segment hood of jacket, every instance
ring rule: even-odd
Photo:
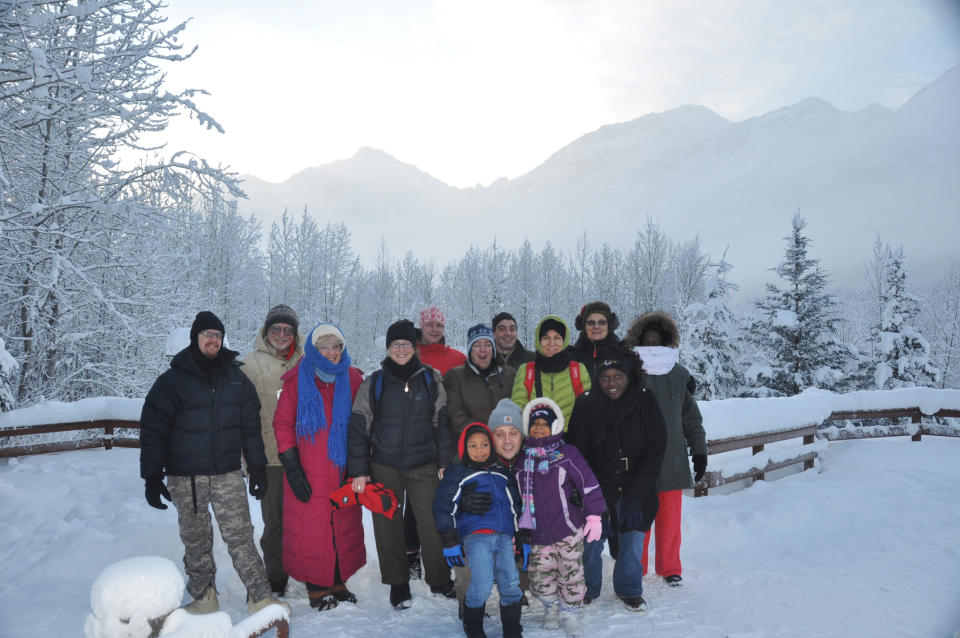
[[[625,341],[625,345],[631,348],[641,345],[641,339],[644,332],[647,328],[654,328],[663,334],[666,340],[662,345],[672,348],[679,348],[679,331],[676,323],[670,315],[661,311],[654,311],[643,314],[635,320],[628,331]]]
[[[548,320],[554,320],[562,324],[565,329],[564,340],[562,345],[561,352],[567,349],[570,343],[570,328],[568,323],[560,317],[556,315],[546,315],[537,324],[534,334],[536,351],[545,356],[542,350],[539,337],[541,326]]]

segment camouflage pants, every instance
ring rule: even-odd
[[[195,599],[201,597],[211,585],[215,586],[215,566],[213,554],[213,529],[209,505],[212,505],[219,529],[235,568],[246,587],[251,600],[260,600],[271,593],[263,562],[255,545],[243,474],[239,470],[220,475],[186,476],[168,476],[167,485],[178,514],[180,536],[185,548],[184,565],[188,577],[187,590]],[[191,482],[195,483],[195,500]]]
[[[581,605],[586,589],[582,562],[583,544],[582,532],[578,532],[551,545],[533,545],[529,560],[528,571],[530,579],[530,591],[540,599],[557,600],[563,605],[570,607]]]

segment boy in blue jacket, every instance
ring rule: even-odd
[[[483,423],[472,423],[462,431],[457,448],[462,463],[448,467],[437,489],[433,507],[435,522],[444,547],[444,555],[451,566],[464,566],[464,558],[470,569],[471,576],[464,603],[463,624],[467,638],[486,638],[483,628],[485,602],[495,581],[500,595],[500,608],[504,638],[522,638],[519,577],[514,556],[514,539],[520,499],[516,482],[507,468],[500,464],[493,448],[491,432]],[[491,506],[484,514],[462,511],[459,507],[462,496],[470,493],[490,495]]]

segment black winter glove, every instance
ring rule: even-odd
[[[312,489],[303,470],[299,460],[298,451],[296,447],[292,447],[279,455],[280,460],[285,472],[288,483],[296,498],[302,502],[308,502],[312,493]]]
[[[169,492],[163,481],[164,475],[160,473],[151,476],[145,480],[145,498],[149,505],[158,509],[164,510],[169,507],[161,501],[161,496],[167,500],[172,502]]]
[[[258,500],[260,500],[267,494],[268,480],[264,466],[248,466],[249,488],[249,494]]]
[[[697,484],[703,479],[707,466],[707,455],[703,454],[694,454],[692,457],[695,475],[694,480]]]
[[[459,502],[459,511],[472,514],[480,515],[484,515],[491,509],[492,503],[492,497],[490,493],[476,491],[477,484],[472,482],[464,486]]]
[[[621,531],[638,531],[642,530],[644,522],[644,517],[641,509],[626,506],[622,506],[620,511],[619,522]]]

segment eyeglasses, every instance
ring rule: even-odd
[[[598,320],[587,320],[586,325],[590,327],[604,327],[608,325],[607,320],[603,319]]]
[[[344,345],[338,342],[331,345],[322,345],[317,348],[319,352],[332,352],[341,351]]]
[[[389,349],[396,351],[408,350],[412,350],[414,346],[411,342],[407,341],[394,341],[389,345]]]
[[[294,330],[291,326],[286,326],[272,325],[269,330],[270,334],[275,335],[291,336],[294,334]]]
[[[223,333],[217,331],[207,330],[199,333],[199,335],[205,337],[203,338],[221,340],[222,342],[223,337]]]

